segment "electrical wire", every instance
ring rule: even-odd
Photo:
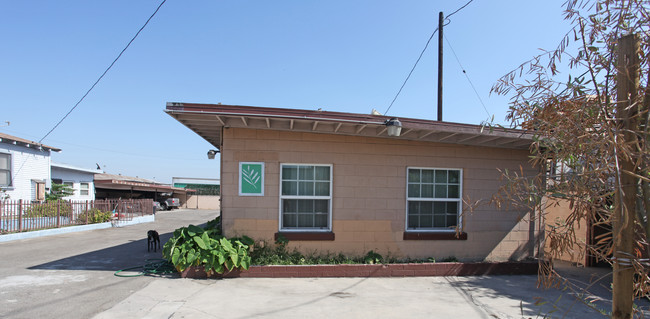
[[[393,99],[388,108],[383,114],[387,114],[390,109],[399,95],[409,79],[419,62],[427,48],[430,42],[438,30],[438,28],[436,28],[433,32],[428,40],[425,45],[425,46],[419,56],[408,75],[401,86],[396,95]]]
[[[469,1],[464,5],[459,8],[447,16],[446,19],[448,19],[452,16],[466,7],[472,2],[474,1],[472,0]]]
[[[143,25],[132,38],[108,67],[94,83],[86,92],[76,103],[56,124],[53,128],[38,141],[39,144],[42,144],[43,140],[48,136],[69,116],[86,97],[95,87],[115,64],[123,54],[129,47],[141,32],[148,24],[160,9],[167,0],[162,0],[162,1],[150,17],[146,21]],[[28,158],[25,158],[15,175],[11,176],[11,181],[12,183],[16,176],[20,173],[24,166]]]
[[[79,144],[58,140],[50,139],[49,141],[58,145],[67,145],[76,147],[80,148],[84,150],[92,150],[114,154],[120,154],[128,156],[146,158],[157,159],[161,158],[158,155],[126,152],[125,151],[105,148],[101,148],[93,146]],[[192,161],[202,161],[204,160],[195,158],[190,158],[174,157],[166,156],[165,159],[173,160]],[[28,133],[21,132],[10,130],[4,130],[4,131],[13,133],[17,136],[38,138]]]
[[[487,109],[487,108],[480,96],[474,85],[462,64],[459,59],[453,47],[447,38],[446,35],[442,34],[444,38],[451,50],[463,73],[471,86],[477,97],[483,107],[489,118],[491,115]]]
[[[400,94],[419,62],[427,48],[431,40],[438,30],[438,28],[436,28],[431,35],[411,70],[406,78],[395,96],[384,114],[387,114]],[[456,10],[446,17],[446,21],[452,16],[460,11],[469,5],[474,0],[471,0]],[[447,24],[451,23],[449,21]]]
[[[156,9],[153,13],[146,21],[144,24],[137,32],[128,43],[108,67],[94,83],[78,101],[52,129],[40,139],[38,143],[42,143],[43,140],[48,136],[67,118],[96,86],[119,59],[148,24],[160,9],[167,0],[163,0]]]

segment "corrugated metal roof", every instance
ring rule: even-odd
[[[143,183],[150,184],[156,184],[163,185],[165,184],[152,180],[143,178],[128,176],[118,175],[112,174],[102,173],[100,174],[96,174],[94,178],[95,181],[102,180],[112,180],[123,181]]]
[[[142,191],[170,192],[181,193],[187,192],[184,188],[174,187],[168,184],[163,184],[156,181],[137,177],[109,174],[97,174],[94,176],[95,188],[128,190],[130,189]]]

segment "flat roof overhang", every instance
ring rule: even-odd
[[[388,136],[385,122],[395,116],[371,115],[325,111],[228,105],[167,102],[165,112],[196,133],[217,148],[221,148],[222,143],[221,128],[244,128],[346,135],[455,144],[513,149],[528,149],[533,142],[532,135],[524,130],[493,127],[486,127],[479,125],[446,122],[398,117],[403,127],[399,137]]]

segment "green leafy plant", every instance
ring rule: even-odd
[[[372,250],[370,250],[366,255],[364,258],[364,262],[367,264],[378,264],[382,262],[383,260],[383,256],[377,253]]]
[[[253,240],[245,236],[238,238],[228,239],[221,235],[219,231],[215,229],[206,229],[193,225],[189,225],[175,230],[172,237],[167,241],[163,247],[163,257],[172,263],[177,270],[181,272],[190,267],[203,267],[209,277],[215,273],[222,274],[237,269],[248,269],[251,262],[251,258],[248,254],[249,244],[253,244]]]
[[[111,220],[113,213],[111,212],[103,212],[97,208],[93,208],[93,209],[83,212],[77,215],[76,220],[77,224],[86,224],[86,220],[90,224],[107,222]]]
[[[221,220],[220,216],[217,216],[217,217],[207,222],[206,225],[205,229],[208,229],[217,230],[220,235],[221,233]]]
[[[275,240],[276,245],[285,247],[288,245],[289,241],[283,234],[279,234],[277,237],[276,242]]]

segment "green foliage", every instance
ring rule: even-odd
[[[90,224],[101,223],[111,221],[113,214],[112,212],[103,212],[96,208],[92,209],[81,213],[76,217],[76,222],[79,224],[86,224],[86,220]]]
[[[279,234],[277,237],[276,242],[275,240],[276,245],[283,246],[287,247],[286,246],[289,242],[289,241],[283,234]]]
[[[63,184],[53,183],[52,182],[50,193],[46,194],[46,200],[49,201],[56,201],[61,200],[65,197],[70,196],[74,194],[74,191],[71,186]]]
[[[253,243],[252,239],[245,237],[228,239],[221,235],[219,230],[212,228],[203,228],[193,225],[189,225],[175,230],[172,237],[167,241],[163,247],[163,257],[171,262],[179,272],[193,266],[203,267],[208,275],[215,273],[221,274],[236,269],[248,269],[251,263],[251,258],[248,254],[249,247],[246,243]]]
[[[366,255],[364,258],[364,262],[367,264],[378,264],[382,262],[383,260],[383,256],[377,253],[372,250],[370,250]]]
[[[441,263],[442,262],[459,262],[459,260],[454,256],[449,256],[449,257],[442,259]]]
[[[323,254],[318,254],[314,253],[305,255],[300,252],[296,249],[289,250],[287,247],[287,241],[283,240],[278,244],[274,246],[268,245],[264,242],[260,242],[255,244],[251,253],[252,265],[305,265],[328,264],[363,264],[363,258],[355,258],[346,256],[342,253],[336,254],[329,253]]]
[[[378,253],[371,250],[364,256],[347,256],[341,253],[336,254],[332,253],[316,253],[304,254],[295,249],[287,249],[287,242],[286,238],[283,240],[278,240],[276,245],[268,245],[263,241],[254,244],[251,256],[253,265],[307,265],[330,264],[369,264],[392,263],[427,263],[436,262],[434,258],[418,259],[404,258],[406,259],[399,259],[392,257],[384,257]],[[454,256],[446,259],[452,261],[457,261]]]
[[[212,220],[208,221],[205,228],[206,229],[217,230],[221,235],[221,220],[220,216],[218,216]]]
[[[24,217],[30,218],[43,217],[57,217],[57,210],[59,211],[58,216],[65,217],[71,216],[72,209],[69,203],[62,200],[56,201],[49,201],[45,203],[41,204],[32,204],[26,209],[24,213]]]

